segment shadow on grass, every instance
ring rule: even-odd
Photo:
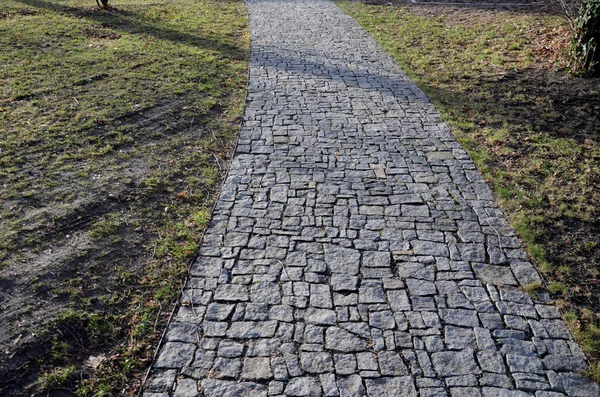
[[[105,27],[132,34],[146,34],[151,35],[158,39],[170,41],[176,43],[183,43],[202,48],[216,50],[230,57],[232,56],[239,59],[244,59],[245,55],[245,50],[237,46],[215,38],[185,33],[178,30],[161,27],[158,27],[149,20],[141,15],[130,11],[113,9],[103,11],[98,9],[68,6],[54,3],[42,0],[15,0],[26,5],[59,13],[66,14],[100,23]]]
[[[368,5],[402,7],[417,7],[436,13],[438,12],[446,14],[463,10],[492,10],[511,11],[526,14],[551,15],[564,15],[563,11],[554,0],[534,0],[530,1],[524,0],[428,0],[415,0],[416,3],[410,0],[352,0],[352,1]]]
[[[554,72],[538,68],[514,70],[498,76],[487,76],[481,75],[461,80],[457,77],[449,84],[458,85],[467,84],[475,89],[464,92],[437,87],[427,87],[430,92],[438,97],[451,108],[480,112],[488,119],[497,121],[496,126],[500,127],[506,124],[511,125],[511,130],[525,133],[529,130],[553,138],[573,139],[580,144],[585,144],[586,139],[598,140],[600,133],[600,79],[571,77],[562,72]]]
[[[552,72],[542,69],[512,70],[501,76],[472,76],[463,82],[458,76],[445,87],[431,86],[432,81],[424,82],[426,92],[444,105],[446,114],[457,123],[464,125],[472,124],[465,135],[482,158],[490,173],[495,175],[496,192],[505,192],[513,210],[526,217],[533,242],[545,250],[545,258],[552,266],[548,275],[551,280],[566,284],[569,288],[569,301],[596,311],[600,311],[600,245],[596,240],[600,232],[600,210],[597,206],[600,198],[600,78],[575,78],[560,72]],[[470,89],[461,91],[451,89],[467,83]],[[516,199],[515,194],[523,194],[522,198]]]

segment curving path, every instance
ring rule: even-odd
[[[559,312],[542,292],[534,300],[520,287],[540,280],[496,203],[493,194],[429,101],[364,30],[328,0],[248,0],[252,45],[248,99],[238,149],[186,289],[145,386],[144,396],[395,396],[522,397],[599,396],[599,387],[577,373],[586,367],[585,358],[561,320]]]

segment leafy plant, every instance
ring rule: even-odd
[[[597,51],[600,40],[600,0],[587,0],[582,3],[578,17],[574,22],[574,26],[575,30],[572,42],[572,49],[574,57],[573,62],[573,71],[593,74],[594,72],[598,72],[597,67],[600,60],[600,51]]]

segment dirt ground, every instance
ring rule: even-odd
[[[159,232],[168,222],[164,216],[170,206],[183,206],[185,198],[178,198],[173,192],[185,192],[188,187],[184,179],[175,177],[160,183],[160,188],[147,188],[142,181],[148,178],[152,167],[144,157],[130,156],[118,162],[118,173],[113,167],[93,175],[93,188],[82,191],[67,173],[60,181],[60,186],[45,193],[45,197],[51,197],[65,191],[79,191],[76,199],[65,208],[48,206],[41,200],[37,203],[24,199],[4,203],[4,208],[19,217],[24,228],[17,238],[19,249],[9,255],[0,280],[0,346],[0,389],[11,395],[29,395],[29,388],[37,389],[39,374],[63,363],[81,363],[84,367],[94,367],[96,359],[109,360],[106,354],[115,350],[114,342],[132,336],[127,335],[135,319],[118,313],[131,311],[131,305],[143,304],[143,279],[147,273],[146,267],[153,262],[157,246],[148,244],[160,238]],[[158,132],[154,138],[136,142],[137,151],[144,147],[169,147],[175,135],[184,142],[199,144],[209,137],[209,132],[198,128],[189,128],[190,118],[179,118],[173,110],[182,108],[178,100],[151,110],[129,115],[128,128],[132,130]],[[220,150],[213,153],[225,168],[233,143],[221,139]],[[183,279],[186,262],[181,267],[167,271],[163,276],[176,278],[174,288],[178,289]],[[154,320],[153,332],[160,335],[160,325],[170,313],[170,307],[164,307]],[[214,189],[208,187],[202,206],[209,206],[214,198]],[[148,361],[154,351],[149,350],[141,355]],[[176,120],[178,125],[171,124],[167,135],[165,125]],[[184,151],[190,148],[183,144],[177,149]],[[85,315],[79,311],[96,314]],[[30,170],[34,173],[44,170]]]
[[[104,11],[76,0],[6,0],[0,15],[0,144],[0,396],[134,395],[148,366],[202,236],[234,146],[245,95],[248,49],[247,22],[244,4],[238,0],[209,0],[199,4],[193,0],[111,1],[113,8]]]

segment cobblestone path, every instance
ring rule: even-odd
[[[247,109],[238,148],[199,256],[190,270],[191,277],[146,385],[145,396],[390,396],[506,396],[511,397],[598,396],[598,386],[576,373],[586,367],[585,358],[561,320],[559,312],[542,293],[534,300],[519,287],[540,280],[494,199],[493,194],[427,98],[361,28],[331,2],[318,0],[247,0],[251,23],[252,49]]]

